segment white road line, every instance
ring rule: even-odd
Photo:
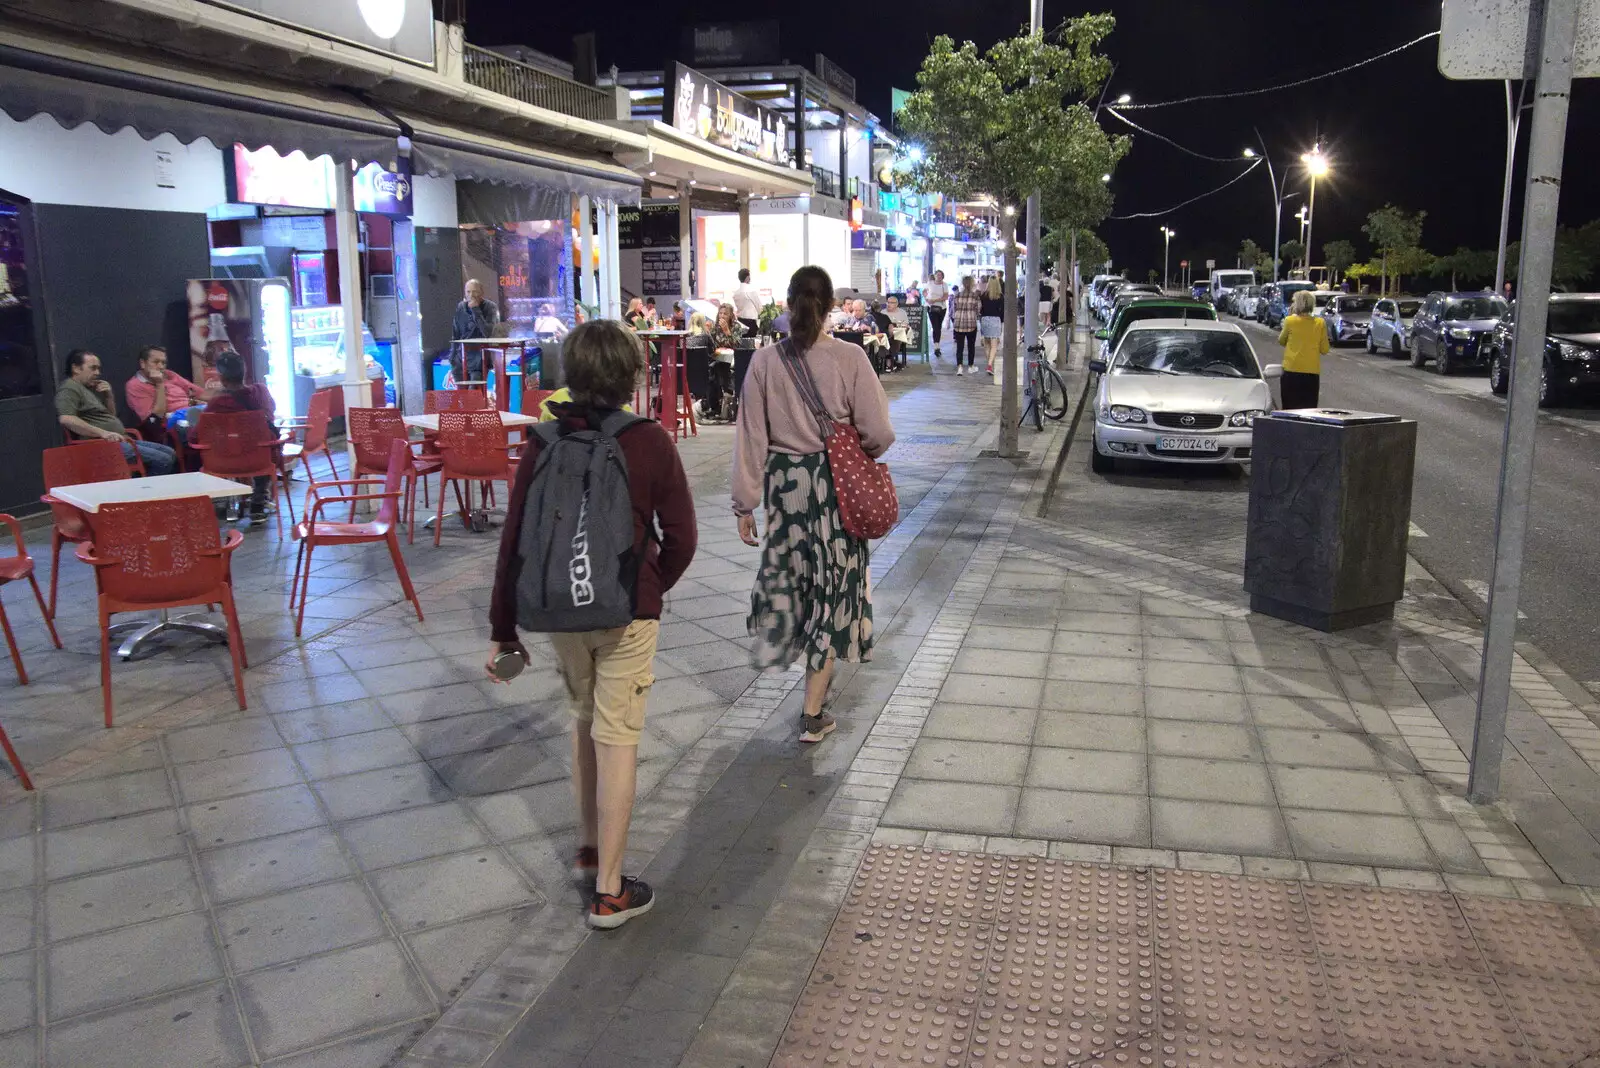
[[[1413,522],[1409,523],[1409,536],[1413,538],[1427,538],[1429,535]]]
[[[1481,580],[1469,579],[1462,580],[1462,584],[1487,606],[1489,598],[1489,588],[1487,582]],[[1518,619],[1528,619],[1527,613],[1518,610]]]

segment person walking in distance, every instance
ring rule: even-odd
[[[751,283],[751,274],[748,268],[741,268],[738,273],[738,285],[732,293],[731,302],[736,317],[743,326],[745,335],[754,335],[758,328],[758,323],[762,305],[759,292]]]
[[[966,353],[966,370],[974,374],[976,341],[982,302],[976,289],[973,276],[963,276],[960,290],[950,298],[951,322],[955,345],[956,375],[963,375],[962,355],[964,346]]]
[[[1293,294],[1290,314],[1283,322],[1278,341],[1286,348],[1283,363],[1284,372],[1280,384],[1283,410],[1319,407],[1320,361],[1330,350],[1326,323],[1314,315],[1315,301],[1311,290],[1300,290]]]
[[[979,334],[983,339],[986,357],[986,368],[990,377],[994,375],[995,363],[1003,332],[1003,320],[1005,303],[1002,284],[999,276],[990,276],[986,289],[980,296]]]
[[[563,343],[563,368],[572,401],[554,408],[556,421],[541,423],[522,454],[512,487],[491,597],[488,676],[505,682],[531,660],[518,632],[548,633],[571,702],[573,783],[581,833],[573,871],[590,892],[587,924],[612,929],[651,909],[655,900],[651,886],[621,871],[635,795],[637,750],[651,688],[663,595],[676,584],[693,559],[697,538],[693,501],[677,449],[659,424],[621,410],[647,368],[643,342],[620,323],[598,319],[575,328]]]
[[[825,703],[836,662],[866,662],[873,647],[868,541],[851,536],[843,527],[820,418],[807,399],[811,382],[829,418],[855,426],[867,457],[879,458],[895,441],[884,392],[862,347],[824,335],[822,326],[832,304],[833,282],[822,268],[807,265],[794,273],[787,290],[791,332],[787,341],[756,351],[747,373],[739,408],[732,477],[732,502],[740,537],[747,545],[758,546],[755,509],[765,504],[765,541],[746,624],[753,638],[752,663],[756,668],[786,667],[803,657],[807,672],[800,742],[818,743],[837,726]],[[781,345],[789,348],[793,370]]]
[[[951,294],[942,271],[935,271],[932,280],[928,282],[923,291],[933,342],[933,351],[936,356],[940,355],[942,340],[942,331]]]

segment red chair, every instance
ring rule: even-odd
[[[70,446],[45,449],[43,455],[43,477],[47,492],[40,500],[50,506],[54,519],[52,537],[50,594],[47,614],[53,620],[56,610],[61,548],[64,543],[80,543],[92,539],[87,517],[78,509],[55,498],[48,492],[60,486],[127,479],[131,473],[118,444],[113,442],[87,439]]]
[[[541,407],[546,400],[557,392],[556,390],[547,390],[534,387],[524,390],[521,410],[523,414],[537,417],[541,416]]]
[[[276,436],[264,411],[254,410],[232,413],[202,413],[192,433],[192,443],[202,456],[202,471],[219,477],[239,480],[267,477],[270,481],[270,499],[275,501],[280,489],[285,488],[274,451],[286,443]],[[289,511],[292,524],[294,516],[290,495],[284,491],[284,502]],[[282,513],[276,516],[281,539],[283,533]]]
[[[148,473],[141,456],[136,449],[132,451],[131,457],[125,457],[121,452],[121,447],[118,443],[118,456],[128,470],[139,477],[146,477]],[[65,445],[78,446],[98,444],[117,444],[95,438],[78,438],[63,430]],[[138,430],[126,429],[125,432],[131,440],[144,440],[143,436]]]
[[[408,464],[411,457],[410,442],[395,438],[391,443],[382,492],[323,495],[336,487],[362,488],[377,485],[372,479],[351,479],[313,484],[308,492],[303,513],[306,517],[295,526],[293,536],[300,544],[291,592],[291,609],[295,606],[297,592],[299,601],[295,624],[295,635],[300,636],[311,574],[311,558],[315,548],[322,545],[355,545],[382,541],[386,543],[405,596],[413,605],[419,621],[423,620],[423,613],[399,547],[396,531],[403,480],[408,477]],[[324,521],[321,517],[325,506],[349,502],[353,514],[355,505],[362,501],[379,501],[376,519],[365,523]]]
[[[428,504],[427,476],[440,470],[441,465],[437,455],[425,456],[411,451],[422,446],[422,442],[411,442],[402,415],[396,408],[352,408],[348,414],[348,433],[355,455],[355,467],[351,477],[358,479],[364,476],[387,475],[394,441],[404,441],[407,445],[406,469],[401,474],[407,486],[405,516],[408,527],[408,544],[414,543],[417,485],[421,482],[424,504]],[[352,504],[351,519],[355,510]]]
[[[282,447],[279,464],[280,479],[286,487],[290,472],[297,463],[304,464],[308,481],[316,482],[310,466],[310,456],[319,453],[324,456],[330,470],[330,478],[337,479],[338,475],[332,455],[327,446],[328,427],[332,417],[333,403],[337,389],[316,390],[310,397],[305,425],[298,430],[302,437],[299,443],[289,442]]]
[[[248,664],[233,597],[230,567],[231,553],[244,541],[241,532],[231,530],[225,539],[220,537],[212,498],[200,496],[176,499],[105,504],[92,516],[93,544],[79,544],[77,556],[95,568],[101,636],[101,674],[106,728],[113,726],[110,617],[115,613],[138,612],[219,603],[227,620],[228,640],[239,709],[247,709],[242,672]]]
[[[31,586],[52,641],[56,648],[61,648],[62,644],[53,626],[52,619],[34,573],[34,562],[27,552],[20,525],[11,515],[0,513],[0,522],[9,527],[15,540],[16,554],[12,556],[0,556],[0,588],[14,581],[26,578]],[[3,601],[0,601],[0,628],[4,633],[20,684],[27,685],[28,679],[14,635],[5,612]],[[6,749],[22,778],[27,780],[7,742]],[[0,730],[0,740],[5,736]]]
[[[458,390],[448,390],[426,391],[424,398],[424,414],[433,414],[446,411],[475,411],[486,410],[491,407],[487,391],[478,389],[462,389]]]
[[[446,484],[453,484],[464,524],[470,529],[471,488],[474,482],[482,486],[485,503],[494,481],[512,482],[517,467],[510,458],[506,432],[498,411],[439,412],[440,427],[437,442],[441,463],[441,501],[438,520],[435,524],[435,546],[439,546],[443,522]],[[462,496],[462,484],[466,483],[466,498]]]

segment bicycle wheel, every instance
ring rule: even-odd
[[[1039,383],[1036,387],[1036,397],[1041,410],[1045,416],[1055,421],[1061,420],[1065,415],[1067,406],[1067,396],[1065,382],[1056,371],[1047,364],[1039,363]]]

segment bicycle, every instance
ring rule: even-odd
[[[1042,343],[1037,343],[1027,348],[1028,357],[1024,384],[1028,401],[1018,425],[1026,421],[1031,413],[1036,431],[1043,429],[1042,416],[1057,422],[1064,417],[1067,405],[1067,391],[1064,381],[1044,357],[1045,349]]]

